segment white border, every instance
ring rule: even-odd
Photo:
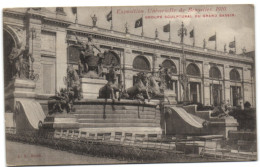
[[[43,0],[39,1],[35,0],[3,0],[0,4],[1,9],[5,8],[22,7],[39,7],[74,6],[136,6],[159,5],[191,5],[214,4],[255,4],[255,16],[256,46],[255,44],[256,52],[256,64],[259,64],[258,52],[257,48],[260,48],[259,43],[259,34],[258,30],[260,30],[259,19],[260,1],[248,0],[194,0],[183,0],[179,1],[163,0],[154,1],[150,0],[97,0]],[[4,103],[3,78],[3,60],[1,57],[0,66],[0,76],[1,80],[0,85],[0,106],[1,110],[0,119],[0,138],[1,142],[0,144],[0,148],[2,148],[0,152],[0,166],[6,166],[5,154],[4,121]],[[148,164],[133,165],[136,166],[174,166],[182,166],[180,167],[189,166],[200,167],[217,166],[221,166],[225,167],[233,165],[237,167],[243,166],[248,166],[253,167],[260,166],[259,160],[256,162],[241,162],[237,163],[235,162],[213,163],[185,163],[163,164]],[[2,11],[0,13],[0,18],[1,30],[3,30]],[[258,67],[256,65],[256,78],[259,78],[260,72]],[[0,41],[0,49],[1,56],[3,56],[3,45]],[[259,94],[259,82],[257,82],[257,98]],[[257,114],[258,130],[259,135],[259,114]],[[0,34],[0,40],[3,41],[3,33]],[[260,102],[258,97],[257,99],[257,104]],[[94,167],[94,165],[88,165],[88,167]],[[258,153],[260,151],[258,146]],[[105,166],[103,165],[97,165],[100,166]],[[122,165],[116,165],[119,166],[124,166]],[[259,139],[258,144],[259,146]]]

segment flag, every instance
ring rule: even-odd
[[[216,41],[216,35],[214,35],[212,36],[207,40],[210,41]]]
[[[112,9],[107,15],[106,17],[107,21],[113,20],[112,19]]]
[[[190,38],[194,38],[194,28],[191,32],[190,30]]]
[[[143,21],[142,16],[140,19],[136,20],[135,24],[135,28],[142,27],[143,25]]]
[[[72,12],[73,14],[77,14],[77,7],[72,7]]]
[[[235,48],[235,41],[233,41],[229,43],[229,48]]]
[[[170,24],[166,24],[168,25],[163,26],[163,32],[170,32]]]

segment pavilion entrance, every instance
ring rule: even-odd
[[[210,85],[211,89],[211,104],[215,106],[220,106],[222,101],[222,85],[218,84],[212,84]]]
[[[201,90],[200,92],[201,88],[201,83],[197,82],[190,82],[189,84],[190,88],[189,86],[190,94],[190,95],[189,99],[190,97],[190,102],[194,103],[198,103],[201,102],[201,96],[200,94]]]
[[[239,102],[241,95],[241,87],[239,86],[231,86],[230,90],[231,92],[231,104],[234,106],[239,106],[240,105]]]

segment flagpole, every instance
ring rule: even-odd
[[[76,6],[76,16],[75,23],[78,24],[78,10]]]
[[[215,52],[217,49],[217,40],[216,31],[215,34]]]
[[[113,15],[112,9],[112,5],[111,7],[111,17],[112,17],[111,21],[111,25],[110,30],[113,30],[113,18],[112,13]]]
[[[236,40],[234,35],[234,39],[235,49],[235,55],[236,53]]]
[[[143,29],[144,24],[143,13],[142,15],[142,29],[141,36],[145,35],[144,34]]]
[[[171,21],[169,21],[169,42],[171,42],[171,30],[170,32],[171,28]]]
[[[193,48],[195,45],[195,28],[193,26]]]

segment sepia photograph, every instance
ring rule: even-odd
[[[225,4],[207,5],[130,6],[101,6],[41,7],[18,7],[2,9],[3,37],[3,102],[5,126],[6,166],[67,165],[149,164],[161,163],[241,162],[257,161],[256,79],[255,60],[255,6],[251,4]]]

